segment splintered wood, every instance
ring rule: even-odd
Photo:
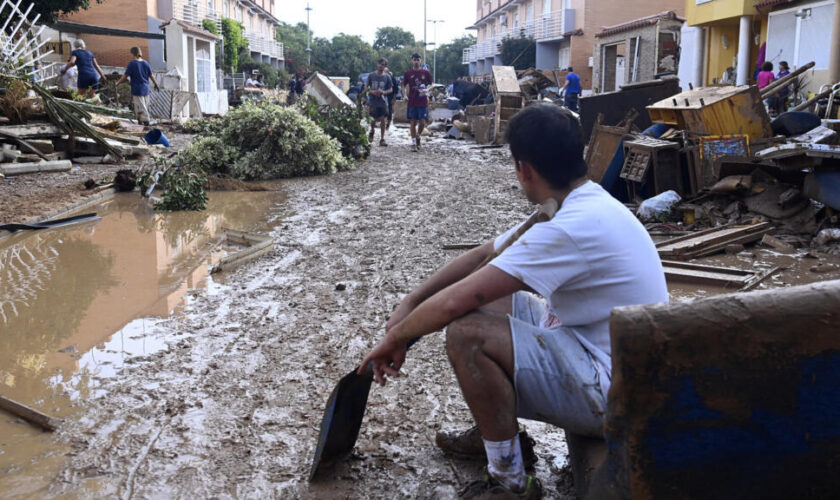
[[[713,254],[724,251],[727,245],[749,243],[761,239],[763,235],[772,231],[773,227],[770,223],[765,222],[748,226],[727,226],[710,229],[664,241],[656,245],[660,257],[669,259],[686,260]]]

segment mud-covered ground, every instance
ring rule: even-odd
[[[296,179],[282,183],[289,201],[267,217],[282,219],[274,234],[275,252],[226,276],[223,283],[192,294],[184,312],[158,325],[169,340],[169,348],[149,357],[130,359],[118,377],[100,380],[100,389],[58,433],[57,438],[71,443],[73,452],[46,495],[79,497],[360,498],[453,498],[464,484],[478,477],[483,464],[445,457],[433,444],[435,431],[441,428],[467,428],[472,422],[445,356],[442,334],[431,335],[411,349],[402,380],[372,390],[365,419],[354,454],[316,483],[306,482],[325,401],[338,379],[354,367],[382,335],[384,322],[403,295],[460,251],[442,250],[444,244],[482,242],[525,217],[531,208],[518,187],[506,149],[474,149],[470,143],[433,138],[420,153],[409,152],[406,130],[395,130],[388,148],[375,147],[371,158],[351,171],[327,177]],[[542,424],[525,422],[537,442],[537,473],[551,498],[566,498],[571,488],[562,431]]]

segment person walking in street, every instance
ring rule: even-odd
[[[141,48],[136,47],[131,47],[130,51],[134,58],[127,66],[125,72],[117,83],[118,85],[130,79],[132,99],[132,105],[138,122],[143,125],[150,125],[149,103],[150,97],[149,80],[153,83],[155,91],[159,90],[159,86],[154,77],[149,63],[143,59]]]
[[[428,99],[426,91],[432,84],[432,74],[427,70],[421,68],[421,56],[417,53],[413,53],[411,57],[412,67],[404,73],[403,80],[403,95],[408,96],[407,109],[407,118],[410,122],[410,130],[412,141],[412,151],[419,151],[421,143],[420,137],[425,127],[428,116]]]
[[[572,67],[567,67],[568,73],[560,93],[564,96],[564,106],[576,113],[578,112],[578,99],[581,92],[580,78],[574,71]]]
[[[76,39],[73,44],[75,50],[71,51],[71,56],[68,62],[61,70],[62,75],[72,67],[75,66],[78,72],[77,85],[77,89],[81,92],[85,92],[89,98],[93,98],[99,87],[100,79],[105,81],[105,75],[101,68],[98,64],[92,52],[86,50],[85,42],[81,39]]]
[[[369,114],[373,119],[368,137],[369,141],[373,142],[375,134],[375,125],[379,123],[381,132],[379,146],[387,146],[384,136],[386,130],[389,111],[388,95],[393,93],[392,77],[386,72],[388,63],[387,59],[381,57],[378,61],[377,71],[369,74],[367,80],[364,91],[368,93],[370,97],[369,108]]]
[[[388,377],[399,377],[409,341],[445,328],[447,354],[476,426],[464,432],[438,432],[435,442],[444,452],[488,460],[485,477],[466,486],[461,498],[541,498],[541,483],[525,470],[537,460],[526,433],[518,426],[517,417],[542,421],[580,435],[602,437],[607,395],[611,382],[610,314],[614,307],[668,302],[668,292],[660,259],[649,234],[633,213],[595,182],[588,180],[581,126],[572,111],[550,104],[537,104],[523,109],[510,120],[506,137],[512,155],[515,174],[526,198],[534,204],[555,200],[560,207],[551,220],[531,226],[510,247],[500,248],[522,224],[449,262],[404,298],[385,325],[385,336],[360,364],[360,373],[372,362],[374,381],[384,386]],[[501,248],[501,253],[480,269],[475,268]]]
[[[394,103],[398,96],[399,87],[399,83],[397,79],[390,70],[386,69],[386,72],[389,76],[391,78],[392,88],[393,91],[387,95],[388,101],[388,113],[386,129],[390,129],[393,118],[394,110]]]

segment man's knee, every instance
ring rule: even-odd
[[[471,313],[452,322],[446,327],[446,348],[449,358],[454,361],[458,359],[462,359],[465,353],[474,349],[484,341],[476,324],[476,317],[479,313]]]

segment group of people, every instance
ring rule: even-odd
[[[398,84],[397,79],[388,69],[388,60],[380,57],[377,64],[377,70],[369,74],[365,83],[363,94],[369,95],[368,111],[372,121],[368,137],[370,141],[374,140],[377,124],[380,129],[380,146],[387,146],[385,139],[386,129],[390,127],[393,118],[394,106]],[[402,94],[408,97],[407,108],[407,118],[410,122],[411,144],[412,151],[419,151],[421,146],[421,135],[425,127],[428,116],[428,97],[427,93],[433,83],[432,74],[426,69],[421,67],[421,56],[415,52],[411,57],[411,68],[404,73],[402,80]]]
[[[138,123],[145,125],[150,125],[149,100],[150,89],[149,82],[153,84],[155,90],[159,90],[159,85],[155,79],[150,65],[143,57],[142,50],[136,46],[130,48],[132,59],[128,64],[124,73],[118,81],[117,86],[129,80],[131,86],[132,104]],[[76,88],[89,97],[94,97],[95,93],[100,89],[100,85],[106,78],[93,53],[86,49],[84,40],[78,39],[74,41],[74,48],[68,61],[61,71],[63,77],[72,71],[76,73]]]
[[[759,91],[769,85],[774,81],[782,78],[790,74],[790,69],[788,63],[784,61],[779,62],[779,69],[778,73],[774,75],[773,71],[774,67],[772,62],[767,61],[762,64],[761,68],[756,77],[757,84]],[[785,86],[765,100],[771,114],[783,113],[787,109],[788,101],[790,94],[790,86]]]

